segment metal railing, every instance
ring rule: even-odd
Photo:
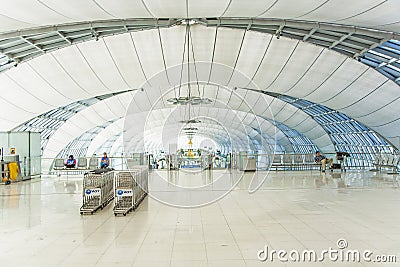
[[[65,172],[79,174],[94,170],[100,167],[101,156],[95,157],[91,157],[80,157],[76,158],[76,164],[75,168],[65,168],[64,164],[67,159],[65,158],[42,158],[41,165],[42,163],[42,174],[57,174]],[[131,165],[130,161],[133,158],[129,157],[125,157],[117,156],[115,157],[109,157],[110,161],[109,167],[115,170],[120,171],[129,169],[128,165]],[[147,165],[147,157],[145,154],[144,157],[139,163],[134,165]]]
[[[256,158],[256,166],[257,170],[310,170],[319,169],[319,165],[315,163],[314,159],[315,155],[313,154],[300,154],[289,153],[285,154],[252,154],[251,156]],[[384,168],[392,169],[394,171],[398,170],[400,161],[400,157],[399,153],[379,153],[375,154],[363,153],[349,153],[349,156],[339,160],[335,151],[334,153],[325,153],[324,156],[328,158],[332,158],[334,163],[339,163],[343,165],[345,169],[366,169],[377,168],[380,170]],[[249,155],[242,155],[238,153],[234,155],[234,166],[238,167],[242,157],[246,157]]]
[[[319,167],[314,161],[315,154],[298,154],[294,153],[280,154],[258,154],[244,155],[237,153],[233,153],[229,160],[223,155],[219,155],[217,160],[215,156],[210,159],[213,169],[235,168],[240,169],[241,157],[251,156],[256,158],[256,170],[310,170],[319,169]],[[332,158],[334,163],[340,162],[346,169],[374,169],[381,170],[386,168],[395,171],[399,170],[400,157],[400,153],[385,153],[377,152],[376,154],[366,153],[351,153],[342,160],[337,160],[336,152],[323,154],[328,158]],[[78,157],[76,168],[70,170],[66,170],[63,165],[66,159],[56,158],[41,158],[42,174],[53,174],[64,171],[74,171],[77,173],[83,173],[95,169],[99,167],[101,157]],[[120,171],[129,169],[127,161],[132,160],[130,157],[110,157],[110,167]],[[147,160],[147,156],[144,156],[143,165],[152,164]],[[168,169],[166,163],[164,169]]]

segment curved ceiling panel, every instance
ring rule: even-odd
[[[116,134],[122,134],[123,128],[123,123],[124,119],[122,118],[120,119],[115,121],[110,125],[105,128],[100,133],[93,137],[91,143],[88,145],[87,150],[84,156],[90,156],[97,152],[100,147]]]
[[[104,0],[72,0],[67,2],[60,0],[43,0],[39,1],[21,0],[3,2],[0,8],[0,31],[4,31],[23,28],[79,21],[104,20],[119,18],[130,18],[134,17],[143,18],[169,18],[174,17],[178,18],[195,17],[238,17],[253,18],[258,17],[273,18],[296,19],[311,21],[331,22],[349,25],[354,25],[371,28],[391,30],[397,32],[399,31],[399,21],[397,12],[399,5],[396,0],[368,0],[356,2],[349,6],[345,0],[318,1],[314,0],[298,0],[294,6],[291,0],[252,0],[251,5],[245,1],[233,0],[213,1],[209,0],[203,1],[193,1],[175,0],[162,3],[158,0],[129,1],[125,0],[108,1]]]
[[[120,95],[101,101],[81,111],[69,119],[56,131],[50,139],[43,153],[43,158],[53,158],[60,152],[60,148],[64,147],[70,142],[85,132],[97,126],[105,124],[106,122],[121,118],[125,116],[127,107],[132,98],[131,94],[123,94],[125,95]]]

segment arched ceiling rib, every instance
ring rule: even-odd
[[[102,0],[72,0],[67,2],[60,0],[44,0],[38,1],[18,0],[16,1],[4,1],[0,8],[0,31],[27,28],[38,26],[53,25],[78,21],[108,20],[108,19],[137,17],[142,18],[182,18],[191,17],[195,18],[210,17],[224,17],[269,18],[299,19],[306,21],[315,21],[337,23],[347,25],[354,25],[377,29],[383,29],[398,32],[400,28],[400,21],[398,17],[398,2],[394,0],[383,1],[379,0],[357,1],[346,6],[347,2],[336,0],[321,1],[315,0],[297,0],[295,6],[292,0],[252,0],[250,5],[247,1],[231,1],[227,0],[215,1],[210,0],[194,1],[182,1],[174,0],[162,4],[157,0],[146,0],[138,1],[116,0],[112,1]]]
[[[55,50],[85,41],[94,40],[107,36],[143,30],[164,28],[179,25],[183,21],[178,19],[131,19],[127,20],[118,20],[87,22],[47,27],[4,33],[0,33],[0,72],[25,61]],[[334,50],[347,56],[358,58],[361,62],[370,63],[362,59],[365,54],[371,55],[376,50],[385,50],[378,45],[390,40],[400,40],[400,34],[373,30],[351,26],[291,20],[255,18],[251,19],[239,18],[204,18],[202,19],[193,19],[196,23],[210,27],[221,27],[266,33],[278,36],[282,36],[314,44]],[[390,72],[381,72],[388,77],[393,76]],[[393,81],[400,76],[394,76]]]
[[[358,58],[361,62],[375,69],[379,72],[393,80],[400,85],[400,40],[390,40],[375,48],[368,51]]]
[[[69,156],[67,155],[72,155],[76,158],[78,157],[82,157],[86,156],[87,152],[87,150],[93,139],[94,138],[99,135],[102,131],[112,124],[115,121],[110,121],[103,124],[104,125],[97,126],[84,133],[77,138],[76,138],[72,141],[58,153],[57,158],[66,158]]]
[[[262,93],[273,96],[290,104],[300,109],[311,116],[326,130],[333,142],[337,151],[347,151],[357,153],[363,153],[365,149],[376,147],[390,151],[391,145],[385,140],[370,129],[369,129],[364,125],[342,113],[331,109],[319,104],[313,103],[309,101],[288,96],[267,92]]]
[[[25,131],[36,132],[41,132],[41,150],[43,151],[46,146],[48,141],[54,133],[57,130],[69,119],[76,114],[86,108],[98,102],[109,98],[117,95],[126,93],[133,92],[133,90],[128,90],[119,92],[102,95],[97,96],[92,98],[77,101],[66,106],[56,108],[52,110],[42,114],[32,119],[13,129],[13,131],[21,132]]]
[[[83,133],[95,127],[116,119],[124,117],[126,113],[126,109],[132,98],[131,94],[127,93],[114,96],[114,97],[106,99],[87,108],[76,114],[64,123],[53,135],[49,140],[43,154],[43,158],[55,158],[59,152],[61,148],[65,147],[68,143],[78,137]]]

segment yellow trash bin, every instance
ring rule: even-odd
[[[9,174],[10,176],[10,180],[15,181],[16,181],[18,176],[19,172],[18,164],[15,162],[11,162],[8,164]]]

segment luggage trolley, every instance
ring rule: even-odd
[[[122,172],[118,172],[115,177],[114,190],[114,215],[122,214],[125,216],[129,212],[135,209],[140,203],[144,198],[147,193],[140,187],[144,184],[142,183],[148,180],[147,179],[148,171],[147,168],[137,169]]]
[[[148,168],[142,167],[138,173],[137,180],[136,180],[138,184],[137,185],[135,193],[135,201],[137,207],[146,196],[148,191],[148,178],[149,172]]]
[[[98,210],[98,209],[102,209],[106,206],[112,201],[114,197],[113,192],[113,186],[114,172],[110,170],[109,172],[97,174],[95,173],[85,173],[83,181],[83,204],[80,210],[80,214],[88,213],[92,214]]]

